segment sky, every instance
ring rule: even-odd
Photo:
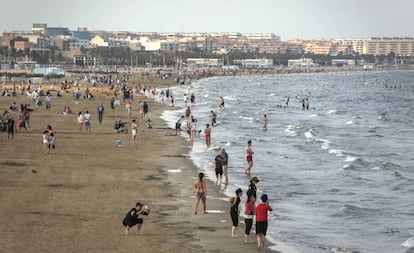
[[[0,32],[20,30],[31,30],[33,23],[47,23],[49,27],[67,27],[71,30],[75,30],[79,27],[86,27],[90,30],[123,31],[138,32],[230,32],[253,33],[273,33],[280,36],[282,40],[297,39],[367,38],[374,37],[414,37],[414,1],[409,0],[281,0],[145,0],[38,0],[22,0],[18,1],[5,1],[1,4],[0,25]]]

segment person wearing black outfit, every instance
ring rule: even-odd
[[[256,200],[257,196],[257,190],[256,185],[259,181],[257,177],[252,177],[250,181],[250,185],[249,185],[247,194],[253,196]]]
[[[242,190],[239,188],[235,191],[236,195],[236,196],[231,198],[231,204],[230,213],[232,221],[232,225],[231,236],[234,237],[236,236],[235,231],[236,233],[236,227],[238,226],[238,222],[240,210],[239,209],[239,205],[241,201],[240,197],[242,196]]]
[[[138,217],[140,216],[138,215],[142,214],[143,210],[143,204],[142,204],[139,202],[137,202],[136,205],[137,206],[133,208],[126,214],[124,219],[123,220],[123,224],[126,228],[125,233],[127,236],[129,233],[129,228],[133,227],[133,226],[137,225],[137,231],[139,235],[143,222],[143,219]]]

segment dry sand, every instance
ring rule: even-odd
[[[149,105],[153,129],[147,129],[144,121],[140,120],[136,147],[132,143],[131,134],[114,134],[113,123],[119,117],[130,124],[124,104],[111,111],[110,106],[110,97],[97,91],[93,91],[96,100],[81,100],[76,104],[70,93],[61,98],[53,96],[51,109],[36,108],[31,117],[31,128],[16,134],[13,140],[8,140],[6,132],[0,132],[0,221],[1,227],[0,252],[145,252],[257,252],[256,243],[244,244],[244,224],[240,224],[236,238],[230,237],[231,221],[227,202],[221,201],[224,197],[212,183],[208,183],[207,210],[223,210],[225,212],[194,215],[194,181],[197,175],[197,169],[187,157],[189,150],[187,141],[177,136],[159,117],[165,107],[143,97],[135,96],[133,116],[138,116],[138,100],[146,100]],[[133,227],[130,231],[130,235],[126,236],[121,222],[126,212],[134,205],[137,200],[149,204],[151,211],[150,216],[143,216],[144,222],[140,236]],[[56,132],[56,153],[44,154],[42,150],[42,133],[50,123]],[[78,132],[77,112],[90,110],[92,117],[91,133]],[[0,97],[0,109],[4,112],[14,100],[17,104],[34,103],[23,95],[15,97]],[[105,112],[102,126],[97,123],[97,107],[100,102],[104,102]],[[70,105],[75,115],[59,115],[65,105]],[[124,146],[118,147],[115,143],[119,138]],[[13,112],[16,120],[19,112]],[[250,239],[255,240],[254,231]],[[182,172],[169,172],[178,169]]]

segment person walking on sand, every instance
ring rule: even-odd
[[[205,214],[207,213],[206,208],[206,198],[207,190],[206,183],[204,179],[204,173],[200,172],[199,174],[199,178],[195,181],[195,212],[193,213],[197,214],[199,204],[200,200],[202,201],[203,205],[203,210]]]
[[[12,116],[9,116],[9,118],[7,120],[6,126],[7,125],[8,138],[9,140],[11,136],[11,139],[14,139],[14,133],[17,132],[16,124]]]
[[[136,123],[136,120],[135,119],[133,120],[132,121],[131,127],[132,131],[132,137],[133,143],[135,146],[136,142],[137,130],[138,127]]]
[[[245,229],[245,235],[244,242],[247,243],[251,242],[249,237],[250,233],[253,223],[253,219],[255,215],[256,212],[255,203],[256,200],[254,196],[248,190],[247,194],[247,198],[245,201],[244,205]]]
[[[239,205],[241,201],[240,197],[242,196],[242,190],[239,188],[235,191],[236,195],[236,196],[231,198],[231,205],[230,212],[232,223],[231,235],[232,237],[236,237],[236,227],[238,226],[239,216],[240,212]]]
[[[224,185],[228,185],[228,154],[223,147],[222,149],[221,147],[220,154],[222,157],[222,161],[223,175],[225,179]]]
[[[263,118],[263,124],[262,128],[265,132],[267,129],[267,123],[268,121],[266,113]]]
[[[273,211],[272,207],[269,205],[268,200],[268,196],[264,193],[261,197],[262,203],[258,204],[256,207],[256,234],[258,246],[258,250],[263,251],[265,244],[265,237],[267,232],[268,222],[268,213],[269,211]]]
[[[211,127],[210,129],[209,124],[206,124],[206,126],[204,130],[205,140],[207,147],[208,148],[210,148],[211,144]]]
[[[84,117],[82,113],[83,112],[79,112],[77,120],[79,124],[79,132],[82,132],[82,130],[84,122]]]
[[[245,173],[248,174],[250,174],[251,169],[253,166],[253,157],[254,151],[253,153],[251,146],[252,142],[253,141],[249,140],[245,148],[246,156],[246,160],[248,164],[247,168],[245,169]]]
[[[84,123],[86,132],[90,132],[91,128],[91,113],[90,115],[89,111],[85,111],[87,112],[84,115]]]
[[[101,104],[97,107],[98,113],[98,120],[99,124],[102,124],[104,111],[104,107],[102,101]]]
[[[143,205],[139,202],[137,202],[135,207],[133,208],[126,214],[124,219],[123,220],[123,224],[126,228],[125,233],[127,236],[129,233],[129,229],[134,226],[137,225],[137,231],[139,235],[143,223],[143,219],[139,217],[143,210]]]

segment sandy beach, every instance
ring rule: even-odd
[[[166,107],[140,95],[134,96],[133,117],[139,118],[138,101],[143,100],[149,104],[149,115],[153,128],[148,128],[145,121],[138,119],[138,133],[136,146],[132,142],[131,134],[116,134],[113,129],[114,121],[120,117],[130,129],[132,118],[128,118],[125,102],[111,111],[110,96],[92,88],[95,100],[81,99],[75,102],[70,91],[57,98],[53,92],[51,109],[46,110],[44,105],[36,109],[33,101],[24,95],[0,98],[2,113],[14,102],[19,105],[29,103],[35,110],[30,117],[30,128],[17,133],[12,141],[7,139],[7,132],[0,132],[0,194],[2,201],[0,209],[2,229],[0,240],[0,252],[129,252],[133,251],[148,252],[257,252],[254,231],[250,236],[254,243],[244,244],[244,223],[240,224],[235,238],[230,237],[231,229],[230,206],[216,186],[208,180],[207,214],[194,215],[194,183],[198,170],[187,156],[190,144],[183,138],[178,136],[158,117]],[[144,223],[139,236],[135,227],[131,228],[129,236],[125,235],[122,219],[138,200],[150,206],[150,215],[144,217]],[[56,153],[45,154],[42,149],[42,133],[50,124],[56,132]],[[78,129],[77,114],[88,110],[92,115],[90,133]],[[102,125],[98,124],[97,107],[102,101],[105,108]],[[73,115],[60,115],[65,105],[72,107]],[[160,87],[170,84],[173,80],[155,81],[153,85]],[[20,112],[11,112],[16,121]],[[118,139],[124,144],[120,147],[115,144]]]

